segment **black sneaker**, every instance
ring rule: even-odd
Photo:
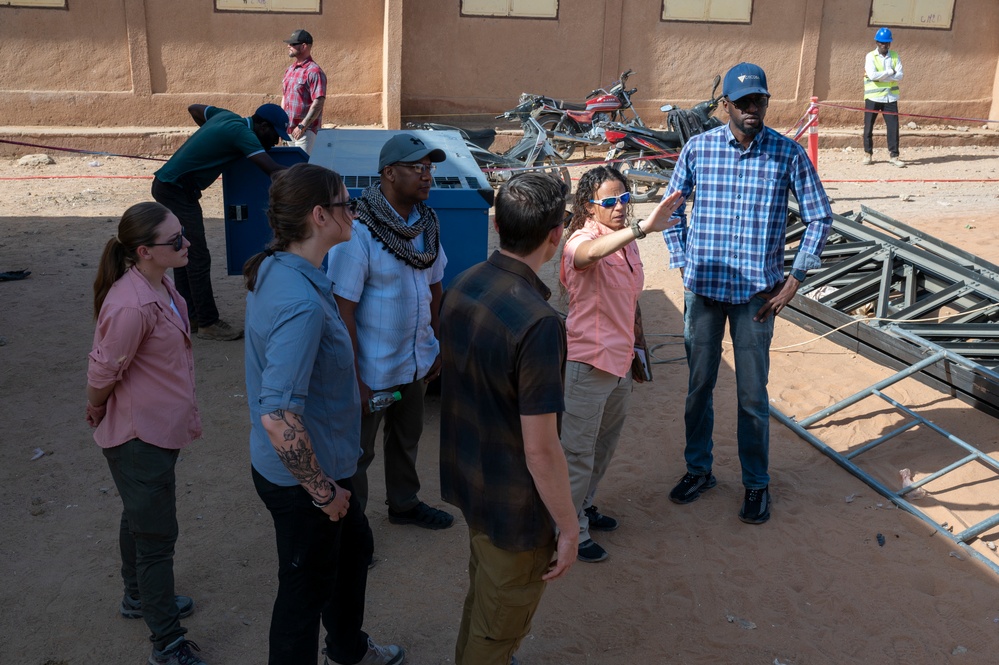
[[[453,525],[454,518],[450,513],[432,507],[421,501],[410,510],[402,512],[396,512],[389,508],[388,513],[389,522],[393,524],[410,524],[433,530],[447,529]]]
[[[614,518],[601,514],[596,506],[589,506],[584,512],[588,519],[590,529],[600,531],[612,531],[618,528],[619,522]]]
[[[369,637],[367,642],[368,648],[364,656],[356,665],[401,665],[405,660],[405,651],[400,647],[393,645],[379,646]],[[327,649],[324,648],[324,665],[339,665],[326,654]]]
[[[595,543],[591,538],[578,545],[577,560],[584,562],[593,563],[602,561],[608,558],[608,554],[599,544]]]
[[[687,473],[671,491],[668,498],[673,502],[679,504],[687,504],[698,499],[701,494],[710,489],[716,486],[717,482],[715,477],[710,473],[703,475],[698,475]]]
[[[770,496],[768,486],[767,487],[755,489],[746,489],[745,498],[742,508],[739,513],[739,519],[746,523],[753,524],[761,524],[767,521],[770,517]]]
[[[148,665],[207,665],[194,651],[200,651],[199,647],[193,641],[184,639],[182,636],[161,651],[154,649],[148,660]]]

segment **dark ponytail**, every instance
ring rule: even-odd
[[[310,237],[312,232],[307,218],[316,205],[328,206],[340,195],[343,184],[341,177],[334,171],[314,164],[300,163],[273,175],[269,191],[268,220],[274,236],[266,249],[247,260],[243,268],[244,281],[247,289],[252,292],[255,288],[259,269],[264,259],[278,251],[285,251],[290,244],[303,241]]]
[[[94,319],[98,317],[104,301],[113,284],[138,260],[136,251],[139,246],[155,243],[157,229],[170,212],[165,206],[155,202],[143,202],[132,206],[124,212],[118,226],[117,235],[109,240],[106,244],[99,263],[97,275],[94,284]]]

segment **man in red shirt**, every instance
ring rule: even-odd
[[[292,139],[288,144],[303,148],[310,154],[318,131],[322,125],[322,113],[325,101],[327,80],[324,72],[311,57],[313,38],[309,32],[302,28],[293,32],[289,39],[284,40],[288,47],[288,55],[295,60],[285,72],[283,79],[283,91],[281,107],[286,111],[290,119],[289,130]]]

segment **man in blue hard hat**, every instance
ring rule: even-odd
[[[882,112],[887,130],[887,139],[889,154],[888,164],[901,168],[906,165],[899,157],[899,126],[898,113],[899,83],[903,77],[902,63],[897,51],[891,50],[892,36],[890,29],[883,27],[874,34],[877,47],[866,55],[864,85],[865,113],[863,141],[864,151],[863,164],[870,165],[873,161],[873,125],[878,113]]]
[[[226,109],[200,104],[189,105],[188,111],[199,128],[155,174],[151,190],[152,197],[177,216],[190,243],[187,267],[174,269],[174,280],[178,291],[187,304],[192,330],[199,338],[223,341],[238,340],[244,333],[241,325],[232,325],[219,317],[211,281],[211,258],[207,244],[203,212],[199,201],[203,191],[213,184],[224,170],[245,157],[268,175],[285,168],[273,160],[266,151],[274,147],[280,139],[289,140],[287,129],[289,118],[280,106],[268,103],[258,107],[252,116],[242,117]]]

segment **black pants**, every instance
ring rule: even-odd
[[[202,192],[195,187],[163,182],[154,177],[151,192],[154,199],[169,209],[179,220],[190,243],[188,251],[188,264],[184,267],[174,269],[174,279],[177,290],[187,303],[190,321],[201,327],[207,327],[217,322],[219,318],[211,281],[211,258],[207,244],[203,212],[199,202]]]
[[[141,599],[144,620],[151,632],[150,638],[156,650],[161,650],[187,632],[180,624],[179,611],[175,599],[173,563],[174,549],[177,537],[175,466],[179,451],[160,448],[135,438],[123,444],[103,450],[123,505],[120,524],[119,545],[122,564],[121,571],[126,594]]]
[[[384,470],[388,506],[394,512],[404,512],[416,507],[419,503],[420,482],[416,466],[419,442],[422,434],[424,421],[424,404],[427,385],[421,378],[413,382],[385,389],[401,392],[401,400],[380,411],[361,417],[361,440],[362,454],[358,462],[357,471],[352,479],[362,510],[366,510],[369,494],[367,471],[375,456],[376,441],[379,425],[384,422],[383,435]]]
[[[899,133],[898,106],[897,102],[877,102],[870,100],[865,100],[865,114],[863,140],[864,152],[869,154],[873,152],[873,126],[878,112],[882,112],[887,130],[887,141],[890,157],[899,157]]]
[[[279,564],[279,587],[272,614],[269,638],[269,665],[315,665],[318,646],[320,619],[327,632],[326,647],[329,658],[338,663],[351,664],[359,662],[367,650],[367,634],[362,631],[368,561],[373,551],[373,537],[367,520],[355,496],[350,479],[337,480],[338,485],[352,492],[347,513],[343,519],[333,523],[323,511],[313,506],[311,496],[299,485],[286,487],[273,484],[253,469],[252,474],[256,490],[271,514],[274,522]]]

